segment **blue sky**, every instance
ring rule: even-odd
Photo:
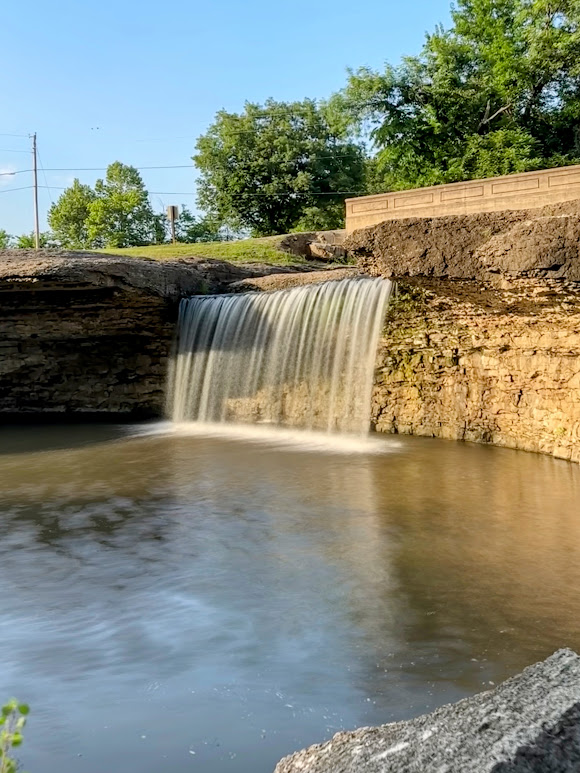
[[[0,71],[2,75],[2,110],[0,114],[0,172],[30,169],[29,139],[15,136],[37,131],[40,160],[46,169],[104,168],[115,159],[136,166],[189,165],[196,137],[204,132],[219,109],[239,111],[246,100],[324,98],[344,86],[346,68],[366,65],[379,69],[385,61],[397,62],[402,54],[418,52],[426,33],[438,22],[449,23],[449,0],[362,0],[295,0],[285,3],[258,0],[210,2],[107,0],[52,0],[4,2],[0,18]],[[14,234],[32,231],[32,190],[8,191],[31,183],[31,173],[0,177],[0,227]],[[189,168],[141,171],[144,179],[157,209],[171,203],[195,205],[195,172]],[[53,188],[39,191],[42,228],[48,206],[76,176],[91,185],[103,171],[46,171],[46,179],[41,170],[39,183]]]

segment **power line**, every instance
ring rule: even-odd
[[[29,138],[29,135],[25,134],[20,134],[4,133],[0,133],[0,136],[12,137],[25,138]]]
[[[233,194],[237,196],[250,197],[270,197],[312,195],[317,196],[326,196],[349,195],[353,196],[360,195],[365,195],[364,191],[359,192],[353,191],[331,191],[327,192],[307,191],[284,191],[286,192],[268,193],[264,192]],[[184,192],[170,192],[148,191],[150,195],[195,196],[198,194],[192,191]],[[67,190],[67,188],[63,187],[51,186],[52,190]],[[40,185],[39,188],[44,188],[49,187]]]
[[[29,190],[34,187],[30,184],[29,186],[25,186],[16,188],[0,189],[1,194],[19,191],[24,190]]]
[[[42,161],[40,157],[40,154],[38,152],[38,159],[46,186],[47,189],[49,194],[49,198],[51,202],[51,204],[54,204],[52,197],[51,190],[50,186],[48,184],[48,180],[46,175],[46,171],[43,166]]]
[[[167,165],[145,166],[138,166],[134,167],[137,171],[154,170],[179,169],[185,168],[195,170],[194,165],[190,164],[184,165]],[[44,172],[78,172],[91,171],[106,172],[109,167],[101,167],[99,168],[45,168]],[[302,160],[303,163],[308,163],[313,161],[317,161],[321,159],[332,159],[351,158],[352,154],[328,154],[318,156],[311,158]],[[23,169],[14,171],[10,174],[24,174],[32,171],[32,169]]]
[[[150,166],[134,167],[135,169],[140,170],[170,169],[189,168],[194,168],[192,164],[187,164],[185,165],[176,165],[154,166]],[[47,168],[46,172],[79,171],[107,171],[108,167],[102,167],[98,168]],[[26,172],[30,170],[22,170]]]

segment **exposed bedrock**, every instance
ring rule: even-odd
[[[421,287],[401,283],[389,309],[379,351],[372,407],[372,419],[378,431],[474,441],[551,454],[559,458],[580,461],[580,288],[563,288],[557,283],[539,283],[533,280],[521,280],[517,287],[507,291],[488,289],[472,282],[432,282]]]
[[[496,689],[439,709],[432,713],[409,721],[339,733],[329,742],[304,750],[282,760],[274,773],[569,773],[580,770],[580,657],[570,650],[560,650],[546,660],[528,668]]]
[[[406,277],[473,280],[501,288],[515,278],[528,277],[580,281],[580,262],[578,258],[578,247],[580,240],[580,202],[570,202],[537,210],[484,213],[424,219],[415,218],[387,221],[376,226],[356,231],[346,239],[345,246],[358,260],[359,267],[372,274],[395,278]]]
[[[243,265],[211,260],[155,261],[104,255],[51,251],[0,251],[0,412],[5,418],[9,414],[74,414],[107,413],[138,416],[158,416],[163,412],[167,361],[174,335],[179,299],[186,294],[226,291],[231,282],[275,272],[279,274],[293,269],[253,264]]]
[[[551,454],[566,459],[580,462],[580,202],[572,202],[537,211],[488,213],[421,220],[413,219],[387,222],[352,234],[346,244],[357,256],[360,269],[397,280],[400,293],[389,309],[380,350],[371,419],[379,431],[468,440]]]

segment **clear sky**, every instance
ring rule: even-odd
[[[25,170],[31,167],[28,138],[3,135],[37,132],[40,160],[46,169],[104,168],[114,160],[138,166],[189,165],[196,137],[205,131],[219,108],[238,112],[246,100],[324,98],[345,85],[346,68],[366,65],[379,69],[385,61],[396,63],[403,54],[418,53],[426,32],[449,20],[449,0],[277,0],[218,1],[84,0],[14,0],[2,3],[0,18],[0,66],[3,104],[0,113],[0,172]],[[30,172],[0,178],[0,227],[16,234],[33,230],[32,190],[9,191],[32,183]],[[171,203],[195,205],[195,174],[192,168],[141,171],[144,179],[157,210]],[[76,176],[91,185],[103,171],[40,171],[39,184],[52,186],[40,189],[40,206],[43,229],[48,206]]]

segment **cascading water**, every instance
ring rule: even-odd
[[[213,296],[197,296],[181,301],[176,352],[171,363],[169,387],[169,413],[174,423],[191,422],[264,422],[327,431],[366,433],[369,428],[370,405],[378,340],[392,286],[389,280],[362,278],[313,284],[279,292]]]

